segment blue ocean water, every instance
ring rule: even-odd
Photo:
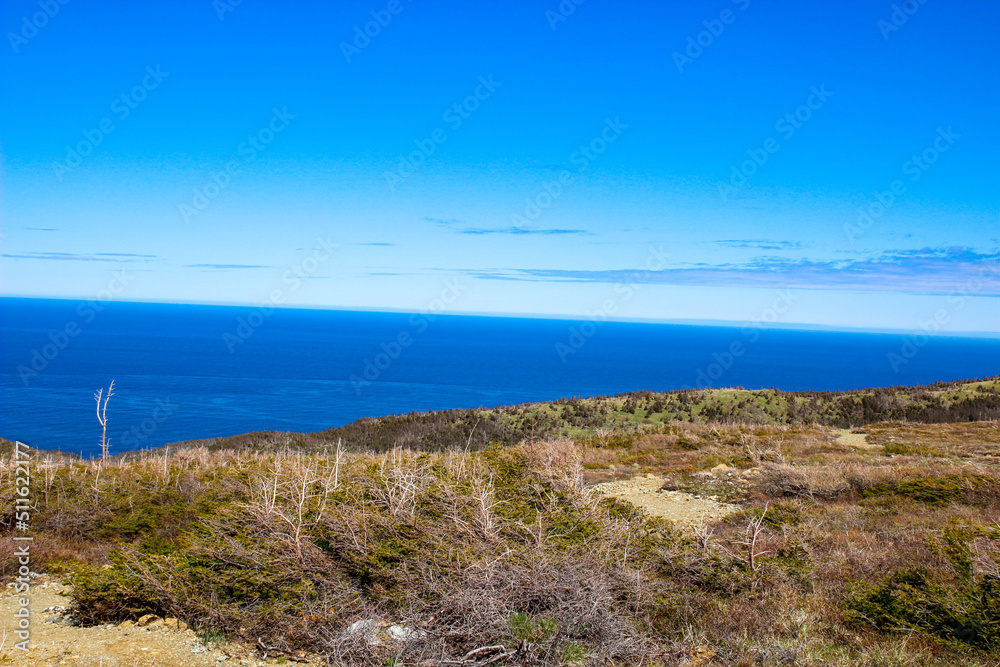
[[[574,322],[554,320],[286,309],[264,313],[256,308],[2,298],[0,308],[0,436],[38,447],[93,455],[100,447],[93,392],[115,380],[115,394],[107,409],[112,452],[157,446],[182,440],[230,435],[256,430],[315,431],[370,416],[431,409],[464,408],[651,389],[667,390],[706,385],[828,390],[925,383],[1000,374],[1000,339],[829,332],[658,324]]]

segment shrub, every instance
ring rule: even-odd
[[[939,570],[934,572],[924,567],[899,569],[877,583],[856,585],[846,596],[845,604],[848,618],[859,625],[872,625],[882,630],[905,631],[919,630],[946,643],[988,650],[1000,648],[1000,581],[994,561],[992,571],[977,572],[973,566],[973,545],[979,531],[967,528],[949,527],[938,537],[926,541],[942,564],[950,565],[950,572]]]
[[[909,632],[916,629],[946,642],[988,650],[1000,648],[1000,581],[993,578],[986,578],[956,586],[932,582],[927,572],[920,569],[905,569],[897,571],[877,584],[861,584],[849,593],[845,603],[848,619],[859,625],[868,625],[884,630]]]

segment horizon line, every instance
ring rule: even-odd
[[[764,323],[759,327],[767,330],[804,331],[888,335],[902,335],[927,334],[919,328],[907,329],[857,327],[795,322],[784,322],[772,324]],[[751,321],[704,319],[695,318],[685,319],[637,318],[608,317],[598,321],[605,323],[620,323],[701,327],[735,328],[755,327],[755,323]],[[512,319],[530,319],[575,322],[588,322],[597,321],[592,317],[549,313],[541,314],[531,313],[469,311],[435,312],[436,316],[474,317]],[[306,310],[366,313],[424,314],[420,311],[398,308],[333,306],[316,304],[298,305],[269,304],[271,308],[285,310]],[[101,303],[132,304],[141,304],[241,308],[260,308],[260,304],[236,302],[187,302],[149,299],[124,301],[114,300]],[[936,338],[1000,338],[1000,331],[958,331],[949,330],[935,333]],[[0,294],[0,299],[11,299],[88,302],[95,299],[67,296],[45,296]]]

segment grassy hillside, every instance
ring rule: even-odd
[[[133,454],[110,463],[58,459],[36,470],[35,567],[59,572],[76,584],[76,616],[84,623],[118,621],[149,613],[181,617],[206,636],[269,646],[275,656],[307,651],[339,664],[449,664],[482,647],[500,647],[471,657],[473,665],[506,653],[493,664],[873,665],[996,665],[1000,658],[1000,423],[994,420],[927,423],[885,420],[848,431],[788,418],[792,402],[833,415],[847,402],[937,417],[966,415],[971,405],[995,409],[996,380],[917,389],[835,395],[729,391],[682,395],[644,394],[467,412],[423,414],[359,423],[301,441],[271,433],[272,450],[252,448],[258,434],[177,450]],[[738,513],[693,529],[682,529],[589,490],[594,483],[646,474],[662,476],[668,489],[739,504]],[[408,640],[370,645],[349,626],[366,618],[411,629]],[[0,544],[12,554],[14,470],[4,456]],[[525,428],[530,421],[541,434],[516,444],[466,451],[481,430],[498,443],[504,428]],[[701,421],[711,406],[739,411],[760,407],[761,420]],[[408,436],[413,447],[382,452],[354,450]],[[332,438],[342,438],[343,450],[323,451]],[[683,405],[689,421],[668,420]],[[2,575],[13,576],[14,562],[3,560]],[[282,436],[300,449],[278,448]],[[363,446],[349,434],[369,434]]]
[[[315,433],[256,432],[225,438],[177,443],[171,447],[206,447],[210,449],[283,448],[324,451],[340,442],[351,450],[386,451],[396,447],[407,447],[436,452],[457,447],[478,451],[492,444],[513,445],[526,440],[557,436],[578,438],[599,432],[621,435],[654,433],[677,421],[701,423],[714,422],[777,425],[816,424],[846,428],[879,422],[899,420],[923,423],[941,423],[1000,419],[1000,378],[944,383],[926,386],[878,388],[843,392],[791,392],[735,389],[685,390],[662,393],[646,391],[607,397],[575,398],[486,409],[450,410],[361,419],[347,425]]]

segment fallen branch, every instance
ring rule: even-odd
[[[309,661],[306,658],[300,657],[293,654],[289,651],[275,647],[269,647],[263,643],[262,639],[258,636],[257,643],[261,649],[265,660],[269,657],[268,652],[272,653],[274,655],[283,655],[288,659],[294,662],[304,663]]]

